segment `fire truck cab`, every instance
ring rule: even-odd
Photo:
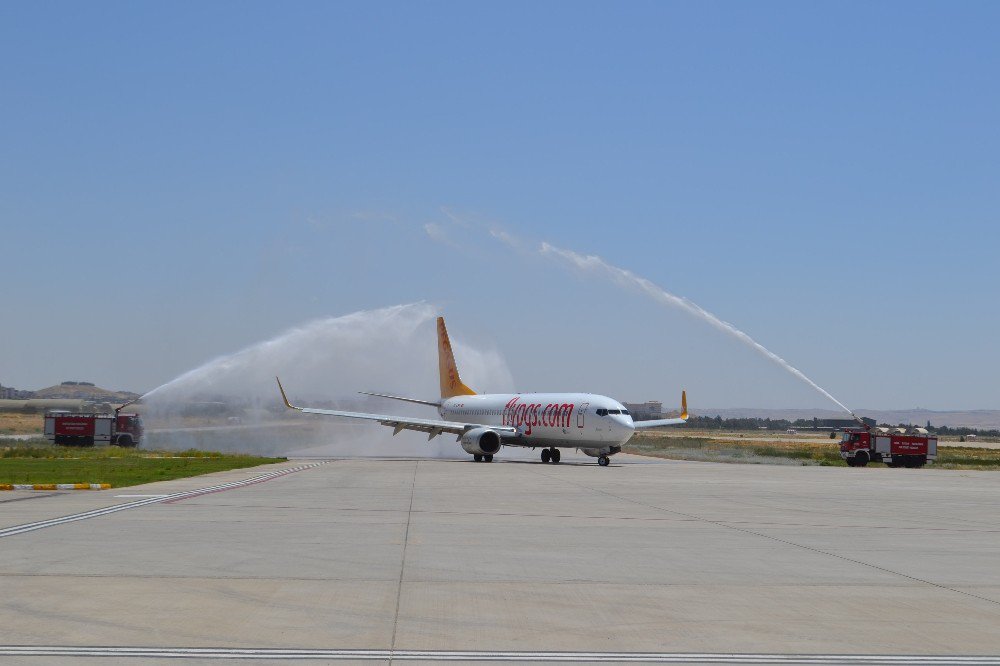
[[[889,428],[881,427],[873,429],[850,429],[843,432],[840,444],[841,457],[852,467],[864,467],[870,462],[882,462],[891,467],[920,467],[936,459],[938,438],[922,428]]]

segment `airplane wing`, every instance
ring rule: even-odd
[[[430,401],[387,394],[364,391],[359,391],[360,394],[391,399],[396,400],[430,406],[439,407],[443,404],[439,401]]]
[[[430,419],[424,419],[387,415],[303,407],[291,405],[278,378],[278,385],[286,407],[305,413],[324,415],[375,421],[383,425],[393,427],[395,435],[405,429],[428,433],[429,440],[443,433],[453,434],[459,437],[467,431],[474,428],[483,427],[490,429],[505,437],[519,436],[519,432],[515,427],[497,426]]]
[[[687,408],[686,391],[682,391],[682,400],[681,413],[678,418],[663,419],[643,421],[633,422],[634,428],[638,430],[686,423],[689,417]]]

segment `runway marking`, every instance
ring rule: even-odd
[[[1000,665],[1000,656],[892,655],[725,653],[621,652],[554,652],[502,651],[402,650],[252,648],[202,648],[39,646],[0,646],[0,656],[132,658],[243,659],[401,661],[552,662],[571,663],[599,663],[603,662],[648,663],[751,664],[787,664],[880,665],[912,664],[921,665]]]
[[[199,489],[146,498],[52,519],[14,526],[0,530],[0,538],[12,536],[59,525],[102,516],[121,511],[133,509],[153,504],[174,502],[210,493],[233,489],[264,482],[299,471],[316,467],[325,463],[313,463],[270,472],[240,481],[226,483]]]

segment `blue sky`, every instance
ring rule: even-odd
[[[532,248],[542,240],[631,270],[731,321],[853,406],[1000,409],[996,251],[1000,205],[1000,52],[997,3],[555,3],[134,3],[9,3],[0,4],[0,217],[5,285],[0,383],[31,389],[74,378],[138,391],[151,388],[215,356],[231,352],[307,320],[398,303],[427,301],[444,309],[456,337],[503,352],[517,385],[526,389],[586,389],[630,399],[670,398],[682,386],[711,406],[827,407],[817,394],[697,321],[528,251],[514,252],[487,233],[502,228]]]

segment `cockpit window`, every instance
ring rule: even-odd
[[[602,416],[606,416],[608,413],[608,409],[598,408],[596,411],[597,415]]]
[[[610,409],[612,410],[608,410],[606,411],[610,414],[620,414],[620,410],[616,409]]]
[[[626,415],[630,415],[630,413],[628,410],[624,409],[622,409],[621,412],[621,414]]]

